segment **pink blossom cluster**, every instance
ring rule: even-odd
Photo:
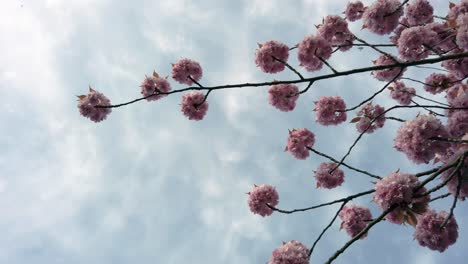
[[[449,135],[445,128],[440,121],[432,115],[420,115],[413,120],[405,122],[398,130],[394,142],[394,146],[397,150],[406,154],[407,158],[417,164],[424,163],[429,163],[429,161],[433,159],[436,153],[444,153],[450,145],[446,142],[431,140],[428,138],[435,137],[443,137],[447,138]]]
[[[99,122],[105,120],[107,116],[111,113],[111,108],[97,108],[94,106],[110,106],[111,104],[110,100],[105,96],[101,93],[96,91],[90,87],[88,95],[82,95],[78,96],[78,107],[81,115],[90,119],[95,122]]]
[[[284,151],[289,151],[295,158],[300,159],[305,159],[309,156],[309,152],[308,148],[312,148],[315,142],[315,136],[312,132],[305,128],[295,129],[289,131],[289,135],[287,145]]]
[[[431,45],[432,49],[438,53],[442,53],[447,52],[456,48],[456,45],[454,40],[456,35],[456,31],[452,28],[449,27],[445,24],[433,22],[426,25],[424,26],[426,27],[430,30],[436,33],[436,38],[431,42],[432,46]]]
[[[441,65],[450,72],[458,79],[463,79],[467,77],[468,77],[468,58],[466,57],[463,58],[448,60],[443,61]],[[458,49],[451,52],[450,53],[450,54],[454,54],[463,53],[463,50],[459,49]]]
[[[454,75],[449,74],[435,73],[430,74],[425,80],[425,82],[424,89],[428,92],[432,94],[437,94],[442,92],[453,86],[455,79]]]
[[[386,210],[393,206],[399,206],[388,214],[387,213],[386,219],[390,222],[398,224],[401,224],[408,220],[405,217],[408,213],[409,208],[420,213],[425,211],[429,202],[429,195],[419,198],[413,198],[417,194],[421,194],[427,191],[425,188],[420,188],[415,193],[415,189],[420,185],[418,178],[413,175],[396,172],[390,174],[377,182],[375,185],[375,191],[373,199],[382,210]]]
[[[365,132],[366,133],[373,133],[377,129],[383,127],[386,119],[384,114],[385,109],[378,104],[374,105],[372,103],[368,103],[360,109],[360,110],[357,114],[359,120],[356,124],[357,131],[361,133]],[[375,118],[378,118],[372,123],[371,125],[371,121]]]
[[[394,85],[389,87],[390,91],[391,90],[390,94],[392,98],[396,100],[399,104],[404,105],[409,105],[416,92],[414,88],[406,87],[406,86],[403,82],[397,81],[392,84]]]
[[[397,44],[403,30],[407,29],[409,27],[409,23],[406,17],[401,17],[399,23],[399,25],[393,30],[393,34],[394,35],[390,36],[390,41],[394,44],[396,45]]]
[[[154,101],[166,96],[168,96],[164,94],[161,94],[152,96],[149,95],[157,94],[158,92],[162,92],[166,93],[170,91],[171,89],[171,85],[166,79],[152,76],[147,76],[143,81],[141,85],[140,84],[141,89],[141,93],[144,97],[151,96],[147,98],[145,99],[148,101]]]
[[[406,68],[402,69],[399,67],[395,67],[393,68],[389,68],[389,69],[373,71],[372,74],[375,78],[381,81],[384,81],[389,82],[393,80],[396,80],[402,77],[403,74],[406,70]],[[391,57],[385,55],[381,55],[377,60],[373,61],[374,65],[378,66],[385,65],[390,65],[398,63],[399,62],[401,62],[395,58],[391,58]]]
[[[468,0],[460,0],[457,4],[451,5],[450,4],[450,9],[448,14],[447,17],[449,19],[455,20],[457,19],[459,15],[463,14],[468,13]]]
[[[450,106],[455,107],[468,107],[468,84],[458,83],[446,90],[446,99]],[[460,111],[467,111],[465,110],[456,110],[448,109],[446,112],[449,117],[453,112]]]
[[[363,14],[363,26],[372,32],[376,34],[383,35],[391,33],[398,25],[399,19],[403,14],[403,8],[398,0],[377,0],[369,6],[366,9]]]
[[[299,90],[297,86],[293,84],[280,84],[271,86],[268,92],[269,94],[269,103],[279,110],[284,111],[290,111],[294,110],[299,94]]]
[[[428,47],[432,47],[436,41],[437,37],[437,33],[431,30],[425,26],[415,26],[403,30],[398,40],[397,44],[399,53],[401,58],[408,61],[412,61],[424,59],[430,55],[432,51]]]
[[[184,115],[190,119],[188,120],[194,120],[199,121],[203,119],[207,112],[208,108],[208,104],[207,101],[203,102],[205,95],[202,93],[198,91],[193,91],[182,96],[181,110]]]
[[[456,42],[459,48],[468,51],[468,13],[464,13],[466,14],[459,15],[456,21],[458,26],[456,38]]]
[[[449,133],[451,137],[457,138],[461,138],[468,130],[468,110],[460,110],[458,111],[453,111],[449,116],[447,120],[446,128]]]
[[[198,82],[201,78],[203,73],[202,69],[199,63],[195,61],[185,58],[179,60],[174,64],[172,66],[172,78],[178,82],[182,84],[191,85],[193,84],[193,82],[189,77]]]
[[[360,1],[357,1],[353,2],[349,2],[344,13],[346,17],[346,19],[352,22],[357,20],[361,19],[364,12],[365,8],[362,2]]]
[[[298,58],[301,67],[302,65],[306,70],[311,72],[319,70],[323,67],[323,63],[321,59],[326,60],[330,58],[332,53],[332,48],[330,42],[325,40],[322,36],[317,35],[315,36],[307,36],[299,43],[298,48]]]
[[[449,158],[446,163],[456,162],[455,166],[445,171],[442,175],[442,180],[446,180],[451,177],[450,181],[446,185],[450,193],[455,197],[459,183],[458,177],[458,173],[461,173],[462,181],[460,188],[459,195],[456,197],[461,200],[465,200],[468,196],[468,157],[465,157],[464,161],[461,166],[459,171],[456,171],[456,165],[458,165],[458,161],[457,161],[466,150],[466,147],[460,149]],[[453,176],[452,173],[456,173]]]
[[[432,23],[434,19],[433,14],[434,9],[433,8],[429,1],[425,0],[415,0],[406,6],[406,17],[408,22],[410,26],[421,25],[425,24]]]
[[[328,15],[324,20],[322,24],[317,27],[317,31],[320,36],[333,45],[339,45],[341,51],[346,51],[352,48],[353,37],[352,33],[348,30],[348,24],[345,19],[341,18],[340,16],[334,15]]]
[[[344,101],[341,97],[337,96],[321,96],[319,100],[315,102],[316,120],[318,123],[326,126],[333,125],[337,125],[345,121],[347,117],[345,110],[346,109],[346,105]]]
[[[339,164],[333,162],[327,163],[324,162],[319,165],[319,167],[315,173],[315,178],[317,182],[317,188],[322,188],[331,189],[341,185],[344,181],[344,173],[341,169],[337,168],[336,169],[334,168]],[[331,174],[330,171],[334,169],[336,170],[334,170]]]
[[[342,220],[341,229],[345,229],[345,230],[349,236],[354,237],[362,231],[368,224],[372,220],[372,216],[370,210],[365,207],[354,205],[349,206],[345,206],[339,214],[340,219]],[[367,235],[367,233],[359,238],[364,239]]]
[[[263,44],[259,44],[259,48],[256,50],[255,59],[256,64],[263,72],[268,73],[275,73],[283,71],[286,65],[280,61],[287,62],[289,55],[289,50],[288,46],[284,44],[277,41],[268,41]],[[282,61],[275,60],[274,58],[281,60]]]
[[[279,203],[279,198],[278,194],[276,190],[273,186],[269,185],[259,185],[261,186],[254,185],[253,189],[248,193],[249,197],[248,202],[249,207],[252,213],[261,215],[263,217],[271,215],[274,211],[266,205],[268,204],[274,207]]]
[[[286,243],[283,241],[283,245],[273,251],[272,256],[268,263],[269,264],[309,264],[309,260],[308,249],[305,245],[295,240],[292,240]]]
[[[454,244],[458,237],[458,226],[456,221],[454,217],[452,216],[445,227],[441,229],[441,226],[449,215],[446,211],[442,211],[438,213],[433,210],[428,210],[425,214],[421,216],[418,220],[415,231],[413,236],[418,242],[421,246],[426,247],[432,250],[436,250],[442,252],[446,250],[449,246]]]

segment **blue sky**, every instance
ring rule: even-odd
[[[210,108],[204,120],[199,122],[190,121],[179,112],[181,93],[153,102],[142,102],[114,110],[105,122],[96,124],[80,116],[76,107],[76,95],[86,93],[89,84],[108,96],[114,104],[140,97],[139,86],[145,75],[155,70],[163,76],[170,75],[170,64],[183,56],[199,61],[204,70],[203,85],[212,85],[297,78],[289,72],[273,75],[263,74],[253,63],[257,43],[275,39],[292,46],[313,32],[325,15],[342,13],[344,0],[251,0],[247,1],[181,0],[162,1],[58,0],[3,0],[0,9],[0,120],[4,126],[0,142],[0,263],[236,263],[265,263],[282,241],[298,240],[310,246],[336,210],[337,206],[291,215],[274,214],[266,219],[249,213],[246,194],[255,183],[276,185],[280,198],[279,207],[286,209],[298,208],[332,200],[373,188],[369,178],[345,169],[345,184],[331,191],[316,189],[312,171],[325,159],[314,155],[301,162],[284,151],[289,129],[306,127],[316,134],[316,149],[340,158],[358,134],[354,126],[346,123],[336,127],[323,127],[314,122],[313,101],[323,95],[341,95],[349,106],[355,105],[384,84],[365,74],[318,82],[310,91],[299,98],[296,109],[291,113],[280,112],[267,103],[267,87],[215,92],[208,99]],[[412,227],[383,223],[372,229],[368,237],[349,248],[335,263],[464,263],[468,255],[466,250],[468,213],[465,202],[458,205],[455,212],[460,229],[458,242],[442,254],[421,247],[412,239]],[[385,175],[399,168],[403,172],[416,173],[430,166],[415,166],[392,148],[394,134],[400,124],[389,120],[383,130],[364,136],[347,162],[380,175]],[[314,251],[311,263],[321,263],[349,239],[336,222]],[[339,70],[368,65],[379,56],[371,50],[355,51],[333,56],[330,62]],[[354,33],[375,43],[388,41],[369,35],[358,21],[350,26]],[[373,101],[387,107],[395,104],[387,91]],[[448,0],[431,1],[439,14],[444,15],[448,7]],[[369,206],[375,216],[380,212],[368,196],[353,202]],[[448,209],[451,198],[432,204],[436,210]],[[407,76],[423,78],[431,72],[408,70]],[[401,111],[393,115],[405,118],[415,117],[418,111]],[[296,54],[292,51],[290,63],[297,67]],[[176,89],[184,87],[171,80],[172,87]],[[418,92],[424,93],[421,87],[414,86]]]

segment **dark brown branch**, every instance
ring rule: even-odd
[[[452,205],[450,209],[449,215],[445,218],[444,222],[441,224],[440,228],[443,229],[448,223],[451,218],[452,218],[454,210],[457,204],[458,198],[458,197],[460,193],[462,182],[462,174],[459,170],[458,172],[458,180],[456,192],[455,196],[454,196]]]
[[[308,255],[310,259],[311,254],[312,254],[315,247],[318,243],[319,241],[325,233],[333,224],[346,204],[348,203],[348,201],[344,201],[328,225],[324,228],[320,234],[314,242],[308,254]]]
[[[352,167],[344,163],[342,163],[342,165],[350,169],[355,171],[369,176],[373,178],[379,179],[383,179],[381,177],[363,170]],[[338,161],[332,157],[318,151],[312,148],[308,147],[307,147],[308,149],[316,154],[329,159],[330,160],[336,163],[338,163]]]
[[[393,117],[385,117],[386,119],[393,120],[401,122],[405,122],[407,121],[399,118]]]
[[[440,195],[435,197],[430,200],[430,202],[431,202],[441,199],[445,198],[451,195],[451,193],[445,193],[447,194]]]
[[[267,205],[268,207],[274,211],[276,211],[285,214],[289,214],[311,210],[322,207],[342,202],[349,201],[350,201],[358,197],[373,193],[375,191],[374,189],[359,193],[343,198],[334,201],[321,204],[305,208],[300,209],[288,210],[284,210],[276,208],[268,204]]]
[[[384,219],[386,215],[396,208],[399,205],[394,205],[386,210],[378,217],[372,221],[360,232],[354,237],[350,240],[340,249],[336,251],[334,255],[333,255],[327,260],[326,264],[330,264],[350,246],[364,235],[376,224]]]
[[[402,108],[428,108],[449,109],[455,110],[460,109],[468,109],[468,107],[445,107],[441,106],[423,105],[410,105],[406,106],[402,105],[397,105],[385,110],[385,111],[380,114],[370,121],[368,127],[361,132],[353,143],[349,148],[347,152],[342,158],[340,161],[329,173],[331,173],[339,167],[350,154],[352,150],[365,133],[377,119],[386,114],[386,113],[395,109]]]
[[[428,59],[417,61],[408,62],[404,62],[387,65],[380,65],[355,69],[346,71],[342,71],[337,73],[323,75],[314,77],[296,80],[282,81],[278,81],[254,83],[248,83],[224,85],[208,87],[189,87],[185,88],[162,93],[158,94],[170,94],[183,92],[191,90],[210,90],[229,89],[249,87],[256,87],[269,86],[279,84],[290,84],[308,82],[313,82],[332,78],[342,76],[344,76],[372,71],[389,69],[397,67],[408,67],[420,65],[437,63],[442,61],[461,58],[468,57],[468,52],[460,53],[447,55],[435,58]],[[98,108],[115,108],[120,107],[134,103],[155,95],[151,95],[149,96],[137,99],[124,103],[114,105],[106,106],[99,105],[94,107]]]
[[[432,138],[429,138],[429,140],[442,141],[446,142],[459,143],[468,143],[468,140],[465,140],[453,138],[434,137],[430,137]]]
[[[304,80],[304,77],[294,68],[286,62],[277,58],[278,57],[272,56],[274,60],[275,60],[283,64],[289,69],[297,75],[298,75],[298,77],[302,80]]]

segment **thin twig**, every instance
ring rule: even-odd
[[[319,241],[325,233],[333,224],[346,204],[348,203],[348,201],[344,201],[328,225],[324,228],[320,234],[314,242],[308,254],[308,255],[310,259],[311,254],[312,254],[315,247],[318,243]]]
[[[381,177],[363,170],[359,169],[353,167],[348,165],[349,164],[342,163],[342,165],[350,169],[355,171],[369,176],[373,178],[379,179],[383,179]],[[318,151],[312,148],[308,147],[307,147],[308,149],[316,154],[329,159],[330,160],[336,163],[338,163],[338,161],[332,157]]]
[[[451,193],[445,193],[447,194],[440,195],[435,197],[430,200],[430,202],[431,202],[441,199],[445,198],[451,195]]]
[[[440,227],[440,229],[443,229],[448,223],[451,218],[452,218],[454,210],[457,204],[458,198],[458,197],[460,193],[462,182],[462,174],[459,170],[458,172],[458,178],[457,176],[458,181],[457,186],[456,193],[454,197],[452,205],[450,209],[449,215],[446,217],[444,221]]]
[[[298,212],[302,212],[315,209],[318,208],[334,204],[347,201],[350,201],[358,197],[360,197],[375,192],[375,190],[374,189],[359,193],[343,198],[334,201],[321,204],[305,208],[300,209],[288,210],[284,210],[276,208],[268,204],[266,204],[269,208],[275,211],[285,214],[290,214]]]
[[[381,215],[372,221],[360,232],[354,237],[346,243],[343,247],[336,251],[334,255],[333,255],[327,260],[326,264],[330,264],[350,246],[364,235],[376,224],[384,219],[386,215],[399,206],[397,205],[393,205],[382,213]]]

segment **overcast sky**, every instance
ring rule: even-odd
[[[273,75],[262,73],[254,64],[256,44],[274,39],[292,46],[311,33],[326,14],[340,14],[344,9],[345,0],[247,0],[243,1],[189,0],[154,1],[146,0],[1,0],[0,9],[0,121],[3,125],[0,142],[0,263],[91,263],[265,263],[282,241],[297,240],[310,246],[338,208],[334,206],[292,215],[273,214],[265,219],[248,211],[246,194],[255,183],[276,185],[280,198],[279,207],[285,209],[306,207],[373,188],[370,178],[345,169],[345,184],[333,190],[316,189],[313,172],[324,159],[313,154],[306,160],[297,160],[284,150],[289,129],[306,127],[316,134],[316,149],[340,158],[358,134],[353,124],[345,123],[337,127],[324,127],[314,122],[313,101],[323,95],[341,95],[349,106],[353,106],[384,85],[366,73],[316,83],[310,91],[299,98],[295,111],[284,114],[267,103],[267,87],[217,91],[210,94],[208,112],[203,121],[190,121],[180,113],[181,93],[153,102],[144,101],[114,110],[104,122],[96,124],[80,116],[76,106],[76,95],[85,94],[89,85],[108,96],[113,103],[120,103],[140,97],[139,86],[145,75],[155,70],[162,76],[170,75],[171,64],[183,57],[194,59],[202,65],[204,73],[201,83],[205,85],[296,79],[290,72]],[[467,246],[468,212],[465,201],[455,209],[460,235],[457,243],[441,254],[419,246],[412,238],[413,227],[383,222],[373,228],[368,237],[349,248],[335,263],[465,263],[468,256]],[[415,173],[431,167],[414,165],[392,147],[394,135],[401,123],[389,120],[383,129],[363,137],[347,161],[352,165],[383,176],[400,168],[401,172]],[[321,241],[312,256],[311,263],[322,263],[349,239],[337,222]],[[369,50],[355,50],[344,54],[336,53],[330,61],[338,70],[367,66],[379,55]],[[386,43],[388,39],[371,36],[357,22],[350,25],[353,32],[372,41]],[[352,202],[370,207],[374,217],[381,212],[368,196]],[[432,0],[438,14],[444,16],[449,4],[447,0]],[[387,107],[395,104],[387,91],[373,101]],[[418,114],[418,110],[396,112],[392,115],[410,119]],[[438,210],[448,210],[451,202],[450,198],[431,205]],[[408,76],[424,78],[431,71],[407,71]],[[300,69],[307,77],[330,72],[326,69],[312,74]],[[297,67],[296,53],[292,51],[290,63]],[[171,79],[173,89],[185,88]],[[418,92],[423,93],[421,86],[414,86]],[[349,113],[348,121],[356,114]]]

